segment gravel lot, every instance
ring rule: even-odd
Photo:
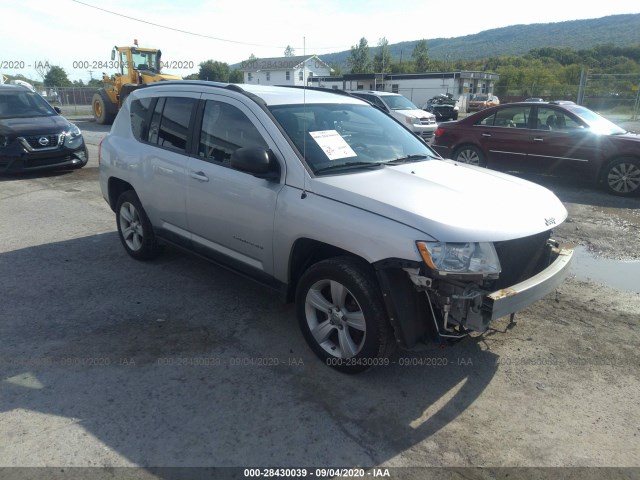
[[[282,304],[276,294],[195,257],[171,249],[155,263],[136,263],[125,254],[116,234],[114,216],[98,192],[97,145],[106,128],[78,120],[90,145],[91,162],[83,170],[0,179],[0,339],[0,466],[272,466],[276,467],[423,466],[571,466],[640,467],[640,375],[640,282],[633,279],[640,269],[640,199],[613,198],[585,184],[546,178],[532,178],[553,189],[569,209],[570,220],[558,228],[556,238],[582,246],[576,267],[591,261],[597,266],[571,277],[556,294],[517,314],[515,326],[502,319],[488,333],[448,346],[432,345],[394,357],[392,366],[349,377],[325,367],[311,354],[298,330],[292,306]],[[618,287],[600,278],[607,272],[620,281]]]

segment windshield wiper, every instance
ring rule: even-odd
[[[416,162],[424,160],[428,158],[437,159],[437,157],[425,154],[415,154],[413,155],[409,155],[385,162],[383,163],[386,165],[398,165],[406,163]]]
[[[379,168],[385,165],[384,163],[372,162],[353,162],[349,163],[346,163],[331,165],[314,170],[316,174],[323,172],[337,170],[347,170],[369,168]]]

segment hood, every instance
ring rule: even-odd
[[[522,179],[490,170],[457,163],[451,160],[432,160],[389,167],[355,173],[314,178],[308,190],[394,220],[412,227],[437,240],[454,242],[485,241],[503,241],[535,234],[552,228],[562,223],[567,217],[567,211],[557,197],[548,189]]]
[[[433,117],[435,116],[431,113],[424,111],[426,110],[414,109],[410,109],[406,110],[393,110],[393,112],[399,113],[410,117],[421,118],[429,117]]]
[[[640,142],[640,134],[634,132],[628,131],[622,135],[616,135],[611,137],[613,138],[621,140],[619,141],[628,142],[632,142],[637,145],[637,142]]]
[[[64,117],[57,115],[45,116],[18,118],[0,118],[0,134],[11,137],[48,134],[61,133],[69,128],[69,123]]]

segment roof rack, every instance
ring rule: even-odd
[[[274,85],[274,86],[287,88],[298,89],[331,93],[340,95],[354,97],[351,93],[347,91],[338,89],[331,89],[320,87],[311,86],[311,87],[306,86],[294,85]]]
[[[141,85],[140,84],[140,88],[149,88],[170,85],[177,85],[200,86],[206,86],[220,88],[224,88],[235,91],[245,93],[245,90],[244,90],[236,84],[220,82],[197,80],[164,80],[162,81],[154,82]]]

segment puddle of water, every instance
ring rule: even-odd
[[[590,253],[585,247],[580,246],[575,248],[573,261],[571,267],[571,272],[579,279],[587,279],[598,283],[602,283],[615,288],[636,293],[640,293],[640,261],[633,261],[615,260],[601,257],[597,257]]]

